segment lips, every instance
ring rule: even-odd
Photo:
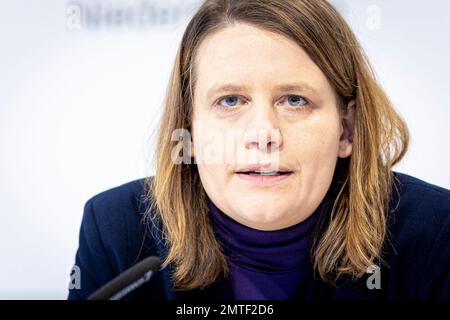
[[[238,178],[243,182],[253,187],[264,188],[268,188],[282,185],[290,181],[294,173],[289,167],[282,165],[275,165],[270,163],[268,164],[255,164],[242,167],[238,169],[235,173]]]
[[[245,166],[237,170],[236,173],[241,174],[252,175],[267,176],[286,175],[291,173],[293,172],[286,167],[287,166],[282,165],[267,163],[269,164],[253,164]]]
[[[245,172],[236,172],[239,174],[255,175],[260,176],[269,176],[282,175],[286,175],[290,173],[291,172],[277,171],[247,171]]]

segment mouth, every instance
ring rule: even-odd
[[[277,164],[265,163],[267,164],[253,164],[245,166],[237,170],[236,173],[248,175],[253,176],[269,176],[288,175],[293,172],[287,167],[283,165]]]
[[[235,172],[238,174],[242,174],[252,176],[271,176],[288,175],[292,173],[293,172],[287,171],[244,171],[240,172]]]
[[[235,172],[240,179],[254,184],[263,185],[269,185],[280,182],[285,180],[293,174],[293,171],[291,171],[287,168],[282,166],[264,165],[251,165],[238,170]]]

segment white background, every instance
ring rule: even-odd
[[[66,299],[69,271],[74,261],[83,206],[86,200],[98,192],[153,173],[148,160],[154,149],[152,134],[158,121],[168,78],[177,47],[189,15],[159,21],[152,26],[126,25],[111,27],[104,21],[98,29],[81,25],[79,30],[70,23],[67,9],[73,2],[52,0],[30,1],[0,1],[0,289],[0,299]],[[408,124],[412,135],[410,151],[404,161],[395,169],[450,189],[450,153],[449,149],[450,91],[450,2],[442,0],[417,1],[369,1],[353,0],[349,1],[334,1],[343,13],[360,39],[384,88]],[[172,11],[186,5],[186,1],[146,1]],[[124,2],[95,1],[106,7]],[[127,1],[132,6],[139,2]]]

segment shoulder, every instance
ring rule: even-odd
[[[404,173],[397,172],[393,172],[395,179],[400,186],[403,186],[405,191],[412,192],[421,192],[425,191],[431,195],[435,195],[443,199],[450,200],[450,190],[444,188],[430,183],[420,179]]]
[[[106,248],[120,248],[126,245],[130,245],[126,241],[129,234],[134,233],[140,229],[140,220],[143,219],[145,211],[145,178],[134,180],[106,190],[95,195],[88,200],[85,205],[82,227],[95,227],[105,245]]]
[[[100,211],[98,211],[97,215],[108,215],[112,214],[119,215],[124,211],[130,214],[140,214],[145,208],[144,204],[146,195],[146,183],[147,179],[152,179],[152,177],[138,179],[124,183],[101,192],[93,196],[87,201],[86,205],[91,205]],[[111,211],[107,209],[115,209]]]
[[[416,229],[424,231],[431,229],[435,230],[440,229],[448,223],[450,218],[450,190],[438,186],[427,182],[406,174],[394,172],[394,187],[392,191],[392,204],[391,209],[394,220],[406,222],[410,222]]]
[[[82,224],[85,228],[94,227],[99,236],[99,239],[102,243],[107,251],[112,253],[113,258],[117,260],[117,268],[121,271],[135,262],[142,253],[140,249],[142,248],[147,225],[144,220],[148,205],[147,183],[153,177],[146,177],[124,183],[101,192],[91,197],[85,204],[84,215]],[[147,242],[150,240],[147,236]]]
[[[450,290],[450,273],[448,269],[450,262],[450,248],[448,244],[450,239],[450,191],[446,189],[405,174],[394,172],[395,178],[389,220],[389,231],[388,235],[391,255],[389,260],[390,268],[396,279],[391,279],[405,292],[416,298],[433,297],[448,297]]]
[[[147,211],[147,184],[153,177],[147,177],[127,182],[99,193],[86,200],[79,235],[79,244],[74,264],[80,269],[82,288],[69,291],[69,299],[85,298],[96,289],[147,256],[158,255],[157,243],[148,230],[149,224],[145,222],[144,218]]]

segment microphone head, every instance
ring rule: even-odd
[[[119,292],[134,284],[138,280],[144,277],[143,281],[139,284],[131,289],[126,294],[135,289],[142,284],[150,279],[151,274],[155,272],[160,270],[160,265],[161,263],[159,257],[155,256],[151,256],[144,259],[122,273],[108,282],[89,296],[87,300],[105,300],[109,299]],[[150,274],[147,276],[145,275]]]

